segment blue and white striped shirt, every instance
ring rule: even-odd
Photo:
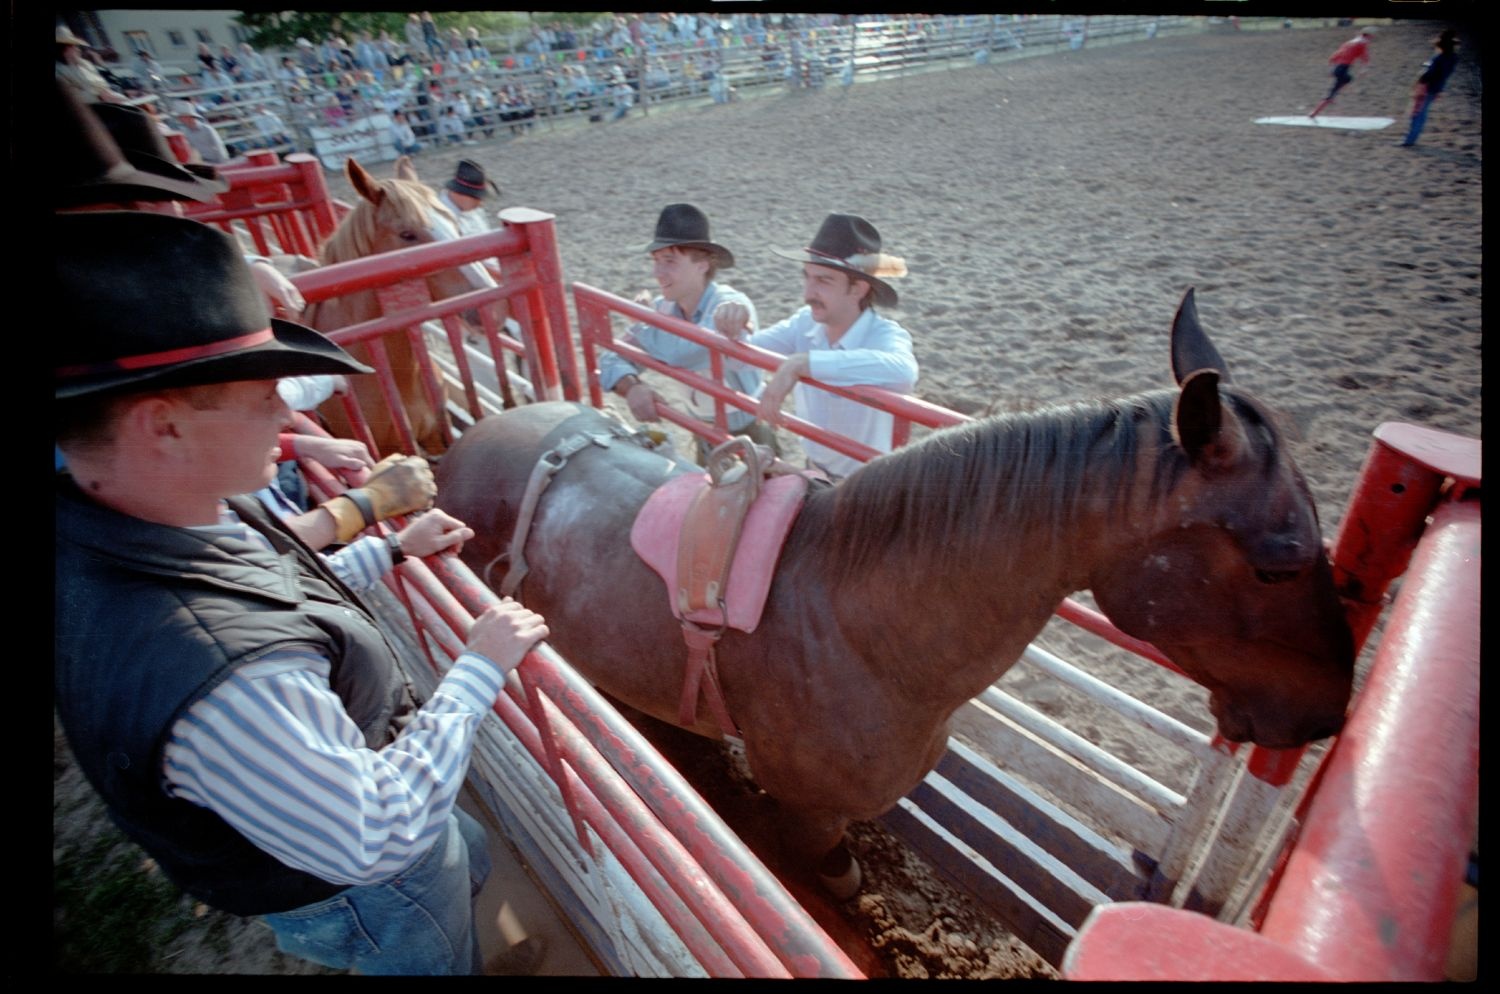
[[[382,750],[371,750],[329,684],[330,661],[304,649],[277,650],[239,668],[174,723],[165,752],[163,772],[167,793],[211,809],[255,844],[288,865],[335,883],[361,885],[385,880],[413,864],[438,840],[464,780],[475,730],[502,690],[505,675],[483,655],[464,652],[400,735]],[[242,539],[266,541],[225,508],[225,521],[205,529],[226,530]],[[373,583],[391,565],[385,552],[383,565],[370,576],[368,560],[361,560],[355,576]]]

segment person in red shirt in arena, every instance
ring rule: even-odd
[[[1327,96],[1314,109],[1308,117],[1315,117],[1332,102],[1339,90],[1352,81],[1351,66],[1357,61],[1369,64],[1369,44],[1373,39],[1373,32],[1366,27],[1359,35],[1342,45],[1330,56],[1329,61],[1333,66],[1331,73],[1335,81]]]

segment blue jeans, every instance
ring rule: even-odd
[[[331,898],[295,910],[264,916],[282,951],[337,969],[356,969],[365,975],[441,975],[482,973],[482,963],[473,922],[473,903],[491,869],[484,830],[470,815],[455,807],[438,842],[406,872],[383,883],[352,887]]]
[[[1402,144],[1409,146],[1415,144],[1423,129],[1428,112],[1438,94],[1429,92],[1422,98],[1421,102],[1412,115],[1408,132]]]

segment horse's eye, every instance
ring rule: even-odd
[[[1296,579],[1301,571],[1293,570],[1268,570],[1256,569],[1255,574],[1258,581],[1267,585],[1279,584]]]
[[[419,238],[418,234],[412,231],[403,231],[398,235],[403,241],[410,242],[417,242]]]

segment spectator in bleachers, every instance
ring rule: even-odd
[[[316,47],[306,37],[301,37],[296,40],[295,45],[297,52],[297,63],[305,75],[310,79],[321,73],[323,69]]]
[[[216,65],[216,61],[211,48],[207,43],[200,42],[197,48],[196,58],[199,65],[199,72],[215,69]]]
[[[899,392],[910,392],[919,374],[910,333],[898,323],[877,313],[876,308],[896,306],[899,296],[886,280],[907,274],[903,259],[884,253],[879,232],[866,219],[850,214],[829,214],[806,249],[791,251],[773,250],[778,256],[802,263],[805,306],[789,318],[756,333],[752,329],[753,314],[741,304],[725,303],[715,311],[715,327],[730,338],[788,356],[764,387],[759,414],[772,426],[779,420],[781,403],[793,392],[800,419],[861,442],[881,452],[891,451],[893,416],[798,382],[802,375],[836,386],[875,385]],[[862,464],[812,440],[802,440],[809,464],[836,479],[846,476]]]
[[[221,45],[216,59],[218,68],[225,72],[237,82],[242,80],[242,71],[240,63],[231,50],[228,45]]]
[[[326,36],[316,49],[321,69],[327,71],[333,71],[341,68],[340,47],[336,38],[332,34]]]
[[[436,61],[441,59],[443,46],[433,17],[430,12],[423,12],[421,16],[420,27],[422,34],[422,43],[431,59]]]
[[[360,31],[359,39],[355,45],[354,52],[355,61],[360,69],[381,75],[388,67],[386,60],[377,47],[370,30]]]
[[[258,52],[247,42],[242,42],[239,47],[238,61],[243,69],[245,79],[251,81],[264,81],[270,78],[270,67],[265,56]]]
[[[513,134],[519,134],[533,128],[536,111],[528,89],[524,84],[513,82],[508,84],[503,88],[500,106],[502,122],[508,123]]]
[[[631,35],[625,17],[616,15],[614,22],[607,41],[609,48],[616,54],[622,54],[631,43]]]
[[[471,131],[478,127],[478,123],[473,116],[472,107],[466,94],[460,89],[454,89],[449,103],[454,109],[456,114],[464,124],[466,144],[473,144]]]
[[[404,113],[398,110],[392,114],[392,122],[390,131],[393,145],[398,153],[404,155],[414,155],[422,151],[424,147],[418,140]]]
[[[294,61],[291,56],[281,58],[280,66],[275,73],[277,79],[290,88],[299,90],[309,88],[311,84],[303,68]]]
[[[735,303],[744,309],[748,326],[756,327],[755,307],[747,296],[726,283],[715,282],[718,272],[734,266],[733,253],[711,239],[709,218],[691,204],[670,204],[660,211],[652,242],[645,247],[659,293],[643,290],[635,296],[636,303],[711,330],[714,311],[722,304]],[[640,379],[640,369],[616,353],[606,350],[599,352],[600,386],[625,399],[635,419],[646,423],[661,420],[657,410],[658,394]],[[709,349],[652,325],[641,322],[631,327],[625,340],[663,362],[707,375],[710,369]],[[724,360],[724,385],[754,397],[762,390],[760,370],[736,360]],[[726,414],[730,433],[748,435],[754,442],[776,448],[774,433],[752,415],[731,407]],[[713,399],[693,392],[688,401],[697,416],[709,422],[713,417]],[[704,463],[708,447],[698,442],[698,463]]]
[[[480,39],[478,29],[474,27],[469,27],[465,41],[471,62],[489,63],[491,55]]]
[[[465,129],[462,119],[457,116],[456,107],[449,105],[443,108],[438,120],[438,131],[439,139],[453,145],[459,145],[466,144]]]
[[[92,46],[64,26],[56,28],[56,77],[72,90],[85,103],[126,103],[128,98],[109,84],[92,59]]]
[[[671,87],[673,81],[670,72],[660,58],[652,58],[648,64],[644,82],[645,90],[663,90]]]
[[[495,117],[494,102],[488,89],[479,79],[470,85],[468,97],[473,119],[472,127],[482,129],[486,138],[492,138],[494,133]]]
[[[168,89],[165,70],[149,51],[140,50],[135,53],[135,59],[132,69],[142,89],[150,93],[161,93]]]
[[[200,77],[201,85],[207,92],[213,103],[220,104],[232,102],[237,99],[236,84],[232,76],[221,68],[214,68],[202,72]]]
[[[409,13],[404,27],[406,44],[410,54],[414,57],[419,53],[424,52],[426,47],[422,20],[418,13]]]
[[[613,108],[610,120],[617,121],[627,116],[635,101],[635,91],[623,70],[617,65],[612,68],[612,83],[609,89],[610,102]]]
[[[256,130],[262,147],[278,148],[292,144],[292,139],[282,119],[270,107],[263,105],[257,105],[252,109],[251,123]]]
[[[223,140],[198,109],[188,100],[177,102],[173,109],[175,118],[186,140],[201,162],[211,165],[217,165],[228,161],[230,157]]]
[[[384,65],[391,68],[401,67],[410,64],[411,58],[401,44],[393,38],[387,30],[382,30],[376,42],[377,51],[384,57]]]

